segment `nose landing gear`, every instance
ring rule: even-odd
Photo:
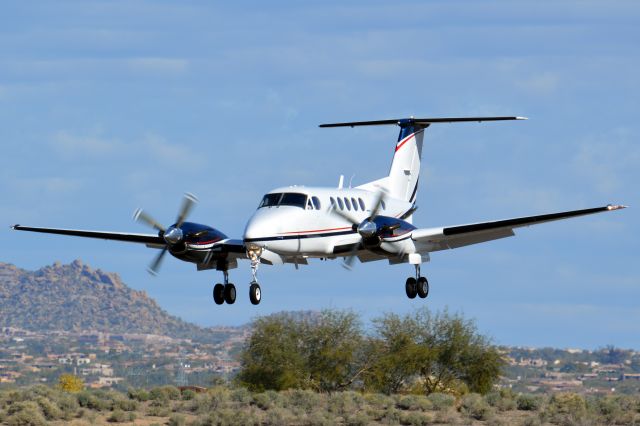
[[[413,299],[417,296],[421,298],[426,298],[429,293],[429,284],[427,278],[420,275],[420,265],[416,263],[415,267],[416,271],[416,277],[409,277],[406,281],[405,288],[406,294],[408,298]]]
[[[258,268],[260,264],[260,258],[262,254],[263,250],[261,247],[249,247],[247,250],[247,255],[250,259],[251,265],[252,280],[250,284],[249,293],[250,300],[253,305],[258,305],[261,300],[261,289],[257,279],[257,274]]]

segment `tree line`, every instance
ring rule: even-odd
[[[349,389],[390,394],[402,392],[429,394],[437,392],[461,395],[469,392],[488,393],[498,379],[505,362],[498,349],[489,338],[480,334],[474,322],[447,311],[434,313],[425,308],[401,316],[390,312],[372,320],[367,333],[359,316],[352,311],[326,310],[315,316],[305,316],[285,312],[258,318],[253,323],[253,332],[240,353],[241,368],[236,378],[238,383],[254,391],[296,389],[309,389],[321,392],[332,392]]]

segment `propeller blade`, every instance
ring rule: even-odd
[[[160,266],[162,262],[163,258],[167,251],[167,247],[165,246],[152,262],[147,269],[147,270],[151,275],[156,276],[157,276]]]
[[[164,232],[166,228],[158,222],[145,212],[139,208],[134,213],[133,217],[136,221],[144,223],[154,228],[159,231]]]
[[[337,209],[335,205],[332,205],[328,210],[329,213],[334,214],[344,219],[349,222],[353,225],[359,225],[359,222],[356,221],[345,213]]]
[[[360,242],[357,242],[359,243],[353,245],[349,254],[344,260],[342,264],[342,266],[346,269],[350,271],[353,269],[353,264],[356,258],[357,252],[359,250],[360,246]]]
[[[374,202],[374,207],[372,208],[371,213],[370,220],[374,220],[378,215],[380,209],[384,200],[385,194],[383,190],[378,191],[378,196],[375,203]]]
[[[190,193],[185,193],[182,206],[176,220],[176,227],[180,227],[184,222],[193,207],[198,201],[197,197]]]

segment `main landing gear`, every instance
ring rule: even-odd
[[[224,271],[224,284],[217,283],[213,289],[213,298],[215,303],[220,305],[224,303],[231,304],[235,303],[236,297],[236,289],[234,284],[228,282],[228,271]]]
[[[416,278],[410,276],[406,281],[405,288],[407,296],[411,299],[414,299],[417,295],[421,298],[427,298],[429,291],[429,284],[427,278],[420,275],[420,264],[415,265],[416,273]]]
[[[257,281],[257,271],[260,260],[260,256],[262,253],[262,249],[252,249],[247,251],[248,256],[251,261],[251,268],[253,280],[250,284],[249,291],[249,296],[250,300],[253,305],[258,305],[261,300],[261,288]],[[225,303],[230,304],[234,304],[236,299],[236,290],[235,285],[229,282],[228,270],[224,270],[224,284],[218,283],[213,287],[213,298],[215,303],[219,305]]]

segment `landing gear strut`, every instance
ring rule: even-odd
[[[426,298],[429,293],[429,284],[427,278],[420,275],[420,264],[415,264],[416,273],[416,277],[410,277],[406,280],[405,289],[407,295],[410,299],[414,299],[417,295],[421,298]]]
[[[258,283],[257,278],[257,271],[260,264],[260,257],[262,253],[262,248],[258,247],[259,248],[252,247],[247,250],[247,254],[251,262],[252,283],[250,283],[249,294],[250,300],[253,305],[258,305],[261,300],[261,289]]]
[[[218,283],[214,286],[213,291],[213,298],[215,303],[219,305],[224,303],[231,304],[235,303],[236,297],[236,292],[235,285],[229,282],[228,270],[223,271],[224,275],[224,284]]]

